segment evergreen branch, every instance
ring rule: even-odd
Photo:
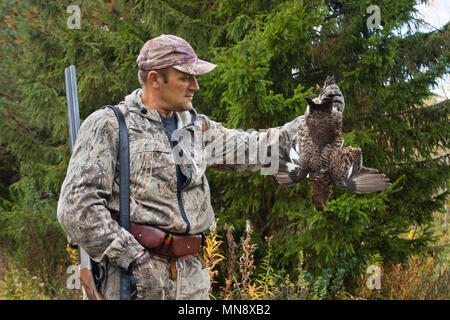
[[[50,149],[51,149],[60,145],[61,143],[56,142],[52,143],[48,141],[46,141],[46,137],[43,137],[39,135],[39,128],[32,128],[26,125],[24,121],[20,121],[13,116],[9,114],[8,119],[8,120],[12,120],[17,125],[15,126],[9,126],[12,128],[19,128],[19,130],[22,136],[24,135],[34,140],[41,141],[45,144],[41,145],[44,146]],[[22,129],[26,129],[25,133]]]
[[[440,102],[429,106],[424,106],[420,108],[418,108],[407,110],[400,112],[393,110],[393,114],[384,114],[383,117],[387,117],[390,119],[396,119],[401,118],[401,116],[413,114],[420,115],[420,113],[426,112],[431,110],[436,111],[440,108],[444,107],[445,108],[449,107],[446,105],[450,103],[450,99],[446,99],[446,100]],[[365,115],[361,113],[362,117],[356,117],[351,119],[355,122],[361,122],[367,119],[368,118],[367,114]],[[377,130],[375,131],[379,131],[381,130]]]
[[[0,96],[6,97],[6,98],[10,100],[15,101],[20,100],[16,97],[3,92],[0,92]]]
[[[430,159],[422,159],[415,161],[392,163],[387,166],[396,167],[409,166],[413,165],[415,166],[426,163],[427,162],[434,161],[438,161],[441,159],[450,158],[450,152],[445,152],[447,153],[441,154],[439,156],[428,158]]]
[[[330,15],[329,15],[324,18],[324,22],[327,22],[342,15],[342,13],[335,13]]]

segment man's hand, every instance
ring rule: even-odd
[[[130,270],[134,278],[136,283],[137,295],[137,299],[140,300],[145,299],[147,293],[151,292],[151,280],[152,278],[151,273],[153,270],[153,266],[152,266],[149,253],[146,251],[137,257],[130,265]]]
[[[344,97],[341,91],[337,85],[335,84],[334,79],[327,79],[327,83],[325,87],[324,87],[319,95],[319,99],[322,101],[327,101],[325,100],[331,99],[333,104],[333,108],[336,108],[338,112],[343,112],[345,107],[345,102]]]

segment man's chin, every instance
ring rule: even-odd
[[[192,109],[193,107],[192,103],[188,103],[190,104],[186,104],[182,106],[181,106],[179,111],[188,111]]]
[[[187,103],[185,104],[184,104],[172,107],[171,110],[171,111],[178,112],[188,111],[192,109],[193,109],[193,107],[192,103]]]

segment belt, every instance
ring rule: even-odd
[[[203,268],[205,267],[204,261],[197,255],[202,245],[204,237],[203,233],[192,235],[183,235],[170,233],[149,225],[130,223],[130,231],[139,243],[145,247],[150,254],[169,259],[171,264],[170,268],[171,274],[171,279],[175,281],[179,278],[180,267],[181,265],[180,261],[191,257],[195,255],[199,258]]]
[[[140,224],[130,222],[130,232],[140,244],[148,250],[151,254],[172,260],[183,260],[197,254],[201,247],[204,241],[204,234],[202,233],[190,235],[171,233],[150,225]],[[119,213],[116,211],[111,211],[112,218],[119,223]]]

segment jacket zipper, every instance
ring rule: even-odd
[[[183,203],[182,202],[181,194],[182,190],[179,185],[178,181],[180,180],[179,176],[180,172],[180,169],[178,165],[176,165],[177,181],[177,195],[178,203],[181,213],[182,217],[186,224],[186,229],[185,234],[189,233],[190,229],[190,222],[186,215]]]
[[[180,188],[179,184],[181,171],[180,170],[179,165],[175,164],[176,168],[177,189],[177,196],[178,204],[182,217],[186,224],[186,229],[185,234],[189,233],[190,229],[190,222],[188,218],[187,217],[182,200],[181,194],[182,190],[187,184],[186,182],[185,185]],[[171,134],[163,125],[158,122],[155,121],[158,125],[162,127],[166,133],[167,138],[173,154],[173,146],[171,142],[170,136]],[[185,181],[188,182],[189,178]]]

